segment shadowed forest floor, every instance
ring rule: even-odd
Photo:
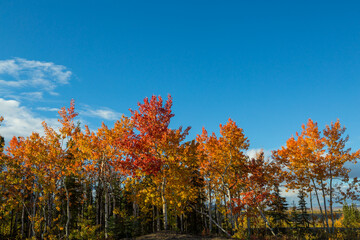
[[[208,236],[200,236],[188,234],[179,234],[171,232],[167,232],[163,231],[165,232],[160,232],[146,235],[134,238],[137,240],[153,240],[157,239],[162,240],[183,239],[192,240],[200,240],[204,239],[215,240],[223,240],[228,239],[224,237],[220,237],[212,236],[214,237]]]

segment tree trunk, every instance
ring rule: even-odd
[[[42,234],[42,238],[44,238],[45,232],[46,234],[47,226],[47,219],[46,208],[47,204],[44,204],[43,209],[44,223],[43,231]]]
[[[216,221],[220,226],[221,224],[219,214],[218,208],[216,202],[215,204],[215,213]],[[218,234],[220,234],[220,230],[218,227]]]
[[[331,226],[331,232],[334,233],[335,228],[334,221],[333,206],[333,200],[332,196],[333,194],[332,179],[333,181],[332,175],[331,168],[330,171],[330,203],[329,201],[330,207],[330,211],[332,223]]]
[[[116,207],[116,196],[114,191],[116,190],[113,190],[113,213],[112,211],[114,218],[116,216],[115,212],[117,211],[115,211]]]
[[[102,187],[101,182],[99,179],[98,184],[95,198],[96,208],[96,224],[102,226],[101,211],[102,207]]]
[[[182,234],[184,232],[183,223],[183,214],[181,214],[180,219],[180,224],[182,226],[180,226]]]
[[[36,191],[33,198],[33,210],[31,224],[32,236],[35,236],[36,235],[35,230],[35,223],[34,223],[36,215],[36,204],[37,196]]]
[[[137,204],[135,199],[133,202],[133,217],[134,215],[133,228],[136,229],[137,229],[138,225],[137,218],[138,214],[137,209]]]
[[[272,229],[270,225],[265,216],[259,207],[256,208],[259,210],[261,216],[270,230],[273,235],[274,237],[275,235],[275,234]]]
[[[22,209],[21,220],[21,237],[23,240],[24,236],[24,219],[25,211],[24,207],[25,209],[24,205]]]
[[[105,223],[105,227],[104,231],[105,235],[105,239],[109,238],[108,237],[108,226],[109,210],[109,204],[108,187],[106,182],[104,183],[105,193],[105,221],[104,219]]]
[[[207,216],[201,215],[201,224],[204,225],[205,230],[208,231],[208,229],[207,222],[208,224],[206,217]],[[203,207],[201,207],[201,211],[205,211],[207,210],[203,209]],[[200,202],[201,206],[203,205],[202,202]],[[210,219],[210,216],[209,217]]]
[[[316,185],[315,184],[314,180],[312,180],[314,187],[317,200],[319,208],[321,213],[323,226],[323,227],[325,231],[325,222],[323,216],[324,216],[320,202],[318,194]]]
[[[166,179],[165,177],[164,177],[162,185],[161,193],[162,197],[163,210],[164,220],[164,230],[167,230],[168,223],[167,208],[167,204],[165,195]]]
[[[231,235],[216,222],[213,220],[211,221],[222,231],[230,238],[231,238]],[[210,218],[208,214],[202,211],[198,211],[194,206],[191,206],[195,211],[203,215],[208,217],[209,218]]]
[[[322,187],[321,191],[322,189],[323,201],[324,205],[325,219],[327,230],[328,233],[330,233],[330,229],[328,221],[327,211],[326,200],[325,189],[324,189],[325,187],[322,183]]]
[[[247,219],[247,223],[248,235],[248,239],[252,238],[251,237],[251,220],[249,214],[248,210],[249,212],[249,208],[247,205],[246,209],[247,207],[246,211],[247,209],[247,217],[246,215]]]
[[[223,184],[222,189],[222,193],[224,194],[222,194],[224,206],[225,209],[228,209],[227,198],[225,191],[225,188]],[[223,220],[226,222],[227,219],[230,223],[230,213],[227,211],[225,211],[224,218]],[[221,203],[221,200],[220,201]]]
[[[48,215],[47,219],[48,221],[47,225],[49,228],[50,230],[52,226],[52,206],[53,198],[53,194],[50,194],[50,192],[48,198],[49,196],[49,198],[47,202],[48,211]]]
[[[159,208],[157,207],[156,207],[156,214],[157,228],[158,233],[161,229],[160,220],[159,212]]]
[[[10,225],[9,234],[11,237],[12,233],[13,227],[13,222],[14,210],[11,210],[11,218]]]
[[[208,185],[209,197],[209,205],[208,209],[209,215],[209,231],[211,234],[212,230],[212,196],[211,192],[212,192],[210,181],[209,181]]]
[[[316,227],[315,224],[314,214],[313,210],[312,197],[312,191],[310,191],[310,203],[312,215],[312,219],[313,227],[315,228]]]
[[[156,206],[152,205],[152,230],[153,234],[155,231],[155,220],[156,216],[155,213],[156,215],[155,211],[155,207]]]
[[[232,208],[231,201],[232,197],[231,199],[231,193],[229,188],[227,186],[227,195],[229,196],[227,196],[229,200],[229,204],[230,220],[232,228],[232,232],[235,228],[235,225],[234,220]]]
[[[15,217],[15,221],[13,235],[17,235],[17,234],[18,230],[17,232],[18,227],[17,229],[18,221],[18,217],[19,213],[17,212]]]
[[[81,213],[81,220],[83,221],[84,219],[85,209],[87,209],[87,205],[88,201],[87,196],[87,188],[86,183],[84,183],[82,184],[83,190],[83,201]]]
[[[65,180],[64,178],[63,183],[66,194],[66,206],[67,218],[65,226],[65,231],[66,239],[70,238],[69,237],[69,225],[71,216],[70,215],[70,201],[69,192],[66,185]]]

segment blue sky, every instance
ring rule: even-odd
[[[0,1],[0,113],[6,120],[0,131],[1,135],[27,135],[32,129],[39,130],[41,121],[45,120],[56,125],[56,108],[69,105],[70,100],[74,98],[82,122],[96,129],[103,120],[109,125],[122,114],[129,115],[129,108],[136,108],[137,102],[154,94],[165,97],[169,94],[173,95],[175,116],[172,123],[173,128],[180,125],[192,127],[190,139],[200,133],[203,126],[209,131],[218,132],[218,125],[231,117],[244,131],[249,138],[252,150],[262,148],[268,151],[278,148],[310,118],[318,122],[321,128],[338,118],[347,127],[350,138],[349,147],[360,149],[360,114],[358,108],[360,101],[358,95],[360,88],[360,1],[229,1]]]

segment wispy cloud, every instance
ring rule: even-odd
[[[44,117],[44,115],[49,116],[54,115],[50,112],[58,112],[59,108],[43,104],[39,106],[35,103],[40,100],[46,100],[51,96],[58,96],[57,88],[61,86],[69,84],[71,79],[72,73],[67,67],[50,62],[32,60],[28,60],[23,58],[12,58],[14,59],[0,60],[0,113],[5,119],[0,128],[0,134],[8,141],[14,136],[28,136],[34,131],[43,134],[42,122],[45,121],[51,126],[57,128],[59,124],[56,117]],[[84,104],[83,107],[77,108],[81,118],[81,122],[85,123],[88,121],[81,117],[95,118],[112,121],[121,118],[122,114],[106,107],[101,107],[95,108]]]
[[[4,121],[0,128],[0,135],[4,137],[7,143],[13,136],[29,136],[33,132],[38,132],[43,135],[42,121],[46,121],[50,126],[58,127],[59,125],[57,119],[53,118],[49,118],[39,117],[24,106],[22,106],[20,102],[16,100],[6,100],[0,97],[0,115],[4,116]]]
[[[57,108],[45,107],[37,107],[36,109],[40,111],[55,112],[57,112],[61,109]]]
[[[23,95],[25,99],[28,94],[30,93],[34,94],[36,92],[36,99],[42,99],[44,91],[45,92],[52,95],[59,95],[55,90],[58,86],[68,84],[73,73],[64,66],[55,64],[51,62],[47,62],[28,60],[21,58],[13,58],[15,59],[0,60],[0,91],[4,93],[8,93],[7,96],[11,96],[13,90],[20,91],[19,96]],[[34,89],[35,91],[30,91]]]
[[[85,106],[85,109],[80,111],[79,112],[80,115],[85,116],[97,118],[101,118],[107,120],[116,120],[122,117],[122,113],[117,112],[109,108],[105,108],[105,107],[97,109],[93,109],[89,106]]]
[[[43,97],[43,93],[41,92],[25,92],[21,93],[21,96],[27,100],[33,101],[36,100],[41,100]]]

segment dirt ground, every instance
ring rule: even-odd
[[[179,234],[168,232],[157,232],[159,233],[155,233],[142,236],[135,238],[137,240],[171,240],[176,239],[199,240],[223,240],[228,239],[223,237],[199,236],[186,234]]]

